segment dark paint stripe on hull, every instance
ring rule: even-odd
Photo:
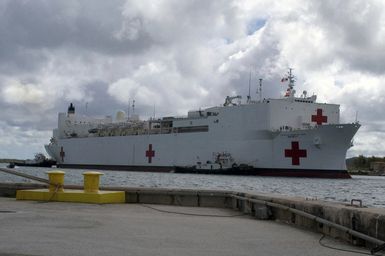
[[[297,177],[320,178],[337,178],[346,179],[351,178],[350,174],[345,170],[332,170],[310,169],[280,169],[258,168],[247,168],[243,169],[239,168],[235,168],[215,170],[203,170],[194,168],[186,167],[160,166],[137,166],[115,165],[97,165],[75,164],[60,164],[56,166],[59,168],[88,169],[105,170],[127,171],[146,172],[161,172],[184,173],[209,174],[228,175],[243,175],[264,176],[287,177]]]

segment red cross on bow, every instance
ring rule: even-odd
[[[292,159],[292,165],[300,165],[300,157],[306,158],[307,156],[307,151],[302,149],[299,149],[299,142],[297,141],[292,141],[291,144],[291,149],[285,149],[285,157],[291,157]]]
[[[322,125],[322,123],[327,123],[327,116],[323,116],[322,114],[323,110],[321,109],[317,109],[317,113],[316,115],[312,115],[312,122],[316,122],[318,126],[319,125]]]
[[[64,161],[65,153],[63,149],[63,147],[61,147],[60,156],[63,163]]]
[[[151,163],[152,161],[152,157],[156,156],[155,155],[155,151],[153,150],[152,149],[152,144],[149,144],[149,148],[148,149],[145,153],[145,155],[148,159],[148,163]]]

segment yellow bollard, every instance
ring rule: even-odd
[[[104,173],[96,172],[84,172],[84,190],[67,189],[63,191],[64,177],[64,171],[50,171],[46,173],[49,175],[49,180],[50,184],[49,189],[17,190],[16,199],[19,200],[30,200],[47,201],[70,202],[96,203],[100,204],[109,203],[125,203],[125,191],[99,191],[99,183],[100,177]]]
[[[65,172],[61,171],[50,171],[46,172],[48,175],[50,184],[49,187],[49,191],[52,192],[63,192],[64,178],[64,176]]]
[[[96,193],[99,192],[99,184],[100,176],[104,174],[100,172],[89,171],[91,172],[85,172],[83,173],[84,177],[84,192],[92,193]]]

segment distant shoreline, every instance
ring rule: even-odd
[[[0,163],[21,163],[25,162],[25,160],[17,159],[0,159]]]

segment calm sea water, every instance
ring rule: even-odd
[[[324,200],[329,201],[348,202],[352,199],[362,199],[364,206],[372,207],[381,207],[385,208],[385,176],[355,176],[351,179],[326,179],[304,178],[267,177],[249,176],[206,175],[192,174],[158,173],[129,172],[123,171],[103,171],[104,175],[101,179],[101,185],[108,186],[140,187],[151,188],[177,188],[200,189],[212,189],[242,191],[251,191],[261,193],[272,193],[293,196],[298,196]],[[82,173],[86,170],[74,169],[62,169],[66,172],[65,177],[65,183],[81,185],[83,181]],[[20,167],[15,170],[47,179],[46,171],[55,170],[54,168],[44,168]],[[0,182],[34,182],[34,181],[0,172]],[[5,165],[0,164],[0,167],[5,167]]]

